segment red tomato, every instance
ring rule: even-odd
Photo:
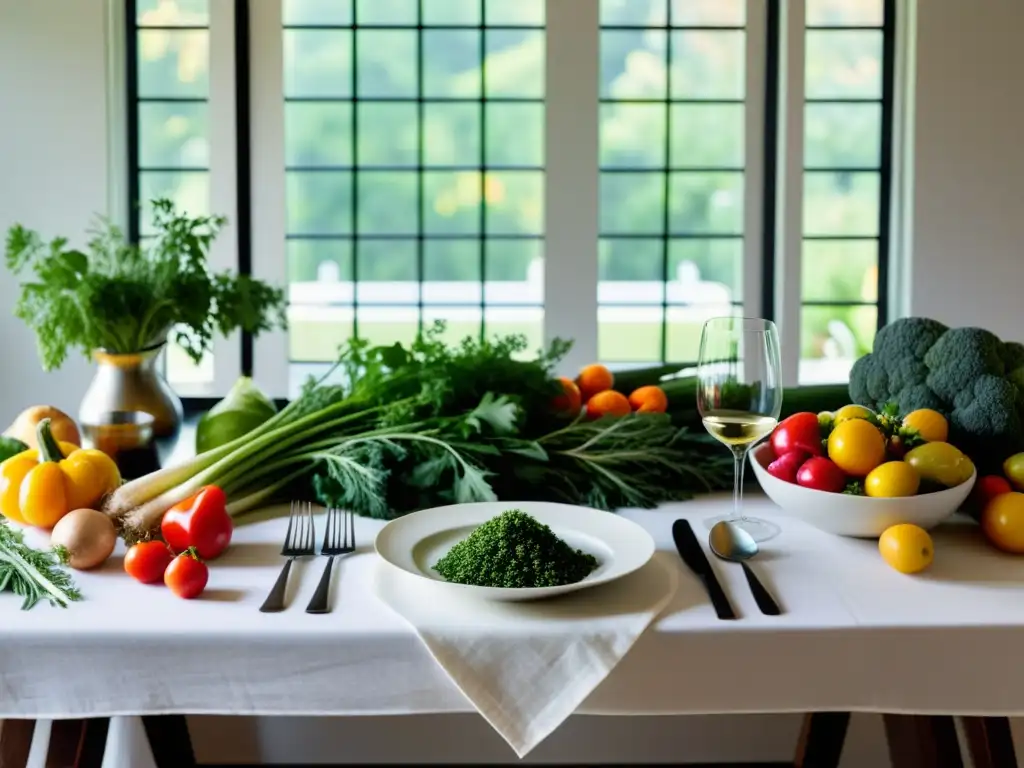
[[[822,457],[812,457],[802,464],[797,474],[796,481],[801,486],[817,490],[829,492],[841,492],[846,486],[846,475],[836,464],[829,459]]]
[[[801,466],[811,456],[806,452],[798,450],[794,450],[787,453],[776,459],[769,464],[767,468],[767,472],[774,477],[789,483],[797,483],[797,473]]]
[[[780,422],[773,432],[770,441],[776,456],[781,457],[792,451],[797,450],[803,451],[814,456],[821,456],[824,452],[817,414],[808,412],[803,412],[794,414]]]
[[[142,583],[151,584],[159,583],[164,577],[165,572],[173,557],[172,553],[164,542],[155,540],[135,544],[127,550],[124,560],[125,571],[131,576]]]
[[[161,532],[164,539],[175,552],[183,552],[191,547],[195,547],[199,556],[205,560],[216,558],[229,546],[233,530],[233,522],[226,510],[226,500],[224,492],[217,486],[210,485],[202,488],[197,494],[174,506],[164,514],[161,523]]]
[[[1012,487],[1008,480],[998,475],[986,475],[978,478],[970,495],[969,504],[971,508],[979,511],[984,509],[992,498],[1003,494],[1012,492]]]
[[[198,557],[195,548],[190,548],[176,557],[175,557],[166,570],[164,577],[165,585],[176,595],[184,599],[193,599],[202,593],[208,583],[208,568]]]

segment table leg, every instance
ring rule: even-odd
[[[963,768],[963,764],[953,716],[920,716],[885,714],[884,721],[892,768]]]
[[[53,720],[46,760],[46,768],[101,768],[105,750],[110,721],[107,717],[96,718]]]
[[[143,723],[156,768],[193,768],[197,765],[188,729],[186,717],[182,715],[150,715],[142,717]]]
[[[962,717],[961,719],[974,768],[1014,768],[1018,766],[1008,717]]]
[[[23,768],[27,765],[36,724],[36,720],[26,719],[7,719],[0,721],[0,768]]]
[[[794,768],[838,768],[847,730],[850,720],[850,712],[819,712],[806,714],[794,760]]]

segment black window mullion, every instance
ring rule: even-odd
[[[665,113],[665,131],[663,145],[663,161],[664,165],[662,190],[663,198],[661,245],[662,253],[661,319],[659,344],[661,362],[667,361],[668,341],[668,285],[670,278],[669,232],[671,225],[670,206],[671,184],[672,175],[670,170],[672,134],[673,56],[673,37],[671,29],[673,3],[667,3],[667,9],[666,54]]]
[[[425,240],[424,235],[425,222],[424,207],[426,202],[424,169],[425,163],[425,113],[424,90],[424,42],[423,9],[424,0],[418,0],[417,5],[417,125],[417,235],[416,248],[417,270],[417,325],[418,331],[422,332],[424,325]]]
[[[775,320],[775,282],[777,238],[776,214],[776,201],[778,170],[778,153],[780,49],[780,11],[779,0],[768,0],[767,7],[766,27],[764,127],[763,152],[762,231],[761,311],[763,318]]]
[[[350,112],[350,149],[353,168],[350,175],[350,224],[352,237],[350,253],[352,289],[352,336],[357,339],[359,335],[358,299],[359,281],[359,227],[358,220],[359,172],[358,139],[359,124],[358,113],[358,47],[359,31],[357,15],[357,3],[352,3],[351,65],[350,90],[352,97],[352,106]]]
[[[486,337],[486,303],[487,259],[487,201],[487,111],[486,107],[487,97],[487,37],[486,0],[479,0],[480,5],[479,46],[480,70],[479,119],[479,157],[480,197],[478,214],[479,218],[479,238],[480,312],[479,338],[482,342]]]
[[[893,170],[893,135],[895,88],[895,44],[897,17],[896,0],[884,0],[882,67],[881,146],[880,161],[878,248],[878,298],[877,327],[881,328],[888,322],[889,283],[891,252],[891,205]]]
[[[249,0],[236,0],[234,12],[235,91],[236,149],[236,194],[237,264],[239,274],[248,275],[252,273],[252,199],[251,146],[250,47]],[[241,351],[241,375],[251,377],[253,373],[254,357],[254,342],[252,333],[243,330],[240,337]]]
[[[125,51],[126,61],[125,69],[126,89],[126,132],[128,209],[127,214],[127,235],[129,242],[137,244],[140,238],[139,205],[140,187],[139,116],[138,57],[138,33],[136,0],[125,0],[126,25]]]

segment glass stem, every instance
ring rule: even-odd
[[[734,518],[740,520],[744,519],[742,512],[742,495],[745,464],[746,448],[733,448],[734,460],[734,483],[733,496]]]

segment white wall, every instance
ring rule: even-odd
[[[924,0],[918,10],[915,128],[913,139],[913,242],[911,311],[953,323],[982,325],[1008,337],[1024,338],[1017,320],[1024,275],[1024,104],[1019,77],[1017,30],[1024,28],[1024,2],[986,0],[984,14],[965,0]],[[0,0],[0,228],[17,221],[51,234],[82,234],[94,212],[107,210],[108,179],[105,77],[104,0]],[[481,719],[465,716],[452,721],[467,749],[454,751],[436,738],[444,726],[434,717],[348,721],[330,726],[305,720],[191,718],[199,759],[213,761],[274,760],[515,760]],[[799,716],[768,716],[752,718],[627,719],[575,718],[536,751],[531,761],[559,761],[788,759],[799,727]],[[0,274],[0,423],[32,402],[50,402],[74,413],[88,380],[88,365],[72,360],[58,375],[40,372],[31,335],[10,313],[16,294],[11,278]],[[886,765],[880,719],[855,716],[843,761],[844,768]]]
[[[38,230],[46,239],[60,234],[79,242],[93,214],[107,212],[107,137],[104,0],[0,0],[0,230],[16,222]],[[43,373],[37,361],[34,336],[12,314],[18,287],[5,271],[0,278],[0,356],[5,361],[0,376],[0,431],[25,407],[37,403],[53,404],[74,415],[90,378],[89,365],[80,356],[70,360],[60,372]]]

